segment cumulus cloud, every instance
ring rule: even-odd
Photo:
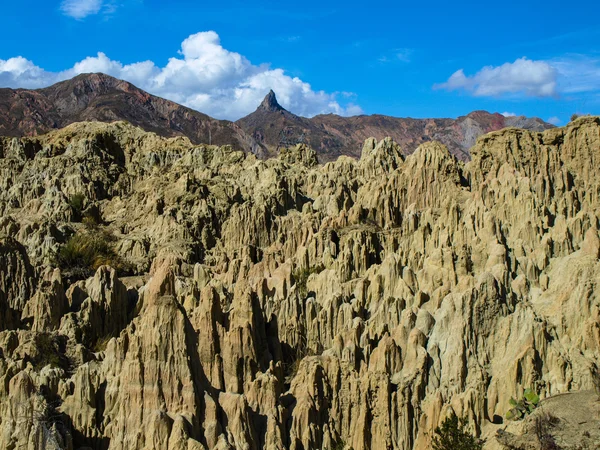
[[[473,75],[465,75],[463,68],[457,71],[444,83],[434,85],[435,89],[458,90],[464,90],[476,96],[499,96],[509,94],[523,94],[536,97],[551,97],[557,95],[557,78],[558,70],[546,61],[534,61],[523,57],[512,63],[506,63],[500,66],[486,66]]]
[[[512,112],[504,112],[500,114],[504,116],[505,117],[515,117],[518,115]]]
[[[118,61],[112,60],[103,53],[88,57],[62,72],[48,72],[23,57],[0,60],[0,85],[10,87],[40,88],[82,73],[100,72],[129,81],[153,94],[169,99],[218,118],[237,119],[253,111],[271,88],[275,91],[279,102],[287,109],[297,114],[310,117],[321,113],[334,113],[342,115],[354,115],[363,113],[358,105],[349,101],[346,95],[341,95],[345,102],[338,100],[338,94],[313,90],[310,84],[298,78],[287,75],[283,69],[253,64],[241,54],[225,49],[221,44],[218,34],[212,31],[193,34],[183,41],[178,55],[171,58],[163,68],[150,61],[143,61],[125,65]]]
[[[558,126],[563,122],[558,117],[554,116],[547,119],[547,122],[556,126]]]
[[[30,61],[20,56],[4,60],[0,59],[0,86],[7,87],[18,87],[41,88],[61,79],[57,74],[47,72]]]
[[[63,0],[60,8],[62,12],[66,15],[79,20],[83,19],[90,15],[98,14],[102,8],[103,4],[103,0]]]

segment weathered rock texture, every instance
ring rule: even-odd
[[[105,449],[428,449],[432,431],[451,411],[468,418],[474,434],[492,436],[500,428],[510,400],[532,386],[543,396],[592,388],[600,354],[600,242],[598,229],[600,212],[600,118],[592,117],[540,133],[509,129],[479,138],[468,164],[457,161],[441,143],[425,143],[407,158],[393,140],[366,140],[359,161],[346,157],[318,166],[313,150],[303,146],[282,152],[281,157],[264,161],[227,147],[194,146],[185,138],[164,139],[126,124],[79,123],[41,137],[0,138],[0,258],[0,448]],[[81,279],[56,256],[74,234],[90,238],[105,235],[126,272],[118,273],[100,261],[93,277]],[[73,201],[78,193],[85,197],[82,206]],[[491,436],[485,446],[499,445]]]

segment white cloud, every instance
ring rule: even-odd
[[[83,19],[90,15],[98,14],[102,8],[103,4],[103,0],[63,0],[60,8],[62,12],[66,15],[79,20]]]
[[[473,75],[466,76],[463,69],[458,70],[444,83],[434,85],[434,89],[463,90],[475,96],[497,96],[506,95],[513,96],[523,94],[536,97],[569,96],[586,93],[600,93],[600,58],[576,54],[572,54],[561,57],[547,60],[533,61],[526,58],[517,59],[514,63],[506,63],[498,67],[486,66]]]
[[[38,88],[46,86],[61,79],[57,74],[50,73],[45,71],[28,60],[20,56],[4,60],[0,60],[0,86],[13,87],[18,87],[22,86],[32,88]]]
[[[280,68],[272,68],[265,64],[255,65],[242,55],[225,49],[221,44],[219,36],[213,30],[190,35],[182,44],[178,55],[170,58],[164,67],[159,67],[149,60],[125,65],[118,61],[112,60],[102,52],[76,63],[72,68],[59,72],[48,72],[23,57],[12,58],[6,61],[0,60],[0,86],[12,87],[40,88],[82,73],[100,72],[129,81],[153,94],[175,101],[218,118],[237,119],[255,110],[270,89],[274,90],[281,105],[298,115],[309,116],[325,113],[348,115],[362,114],[362,108],[350,102],[346,92],[340,96],[345,99],[345,106],[338,101],[338,94],[313,90],[310,84],[296,77],[289,76]]]
[[[433,88],[451,90],[464,90],[476,96],[498,96],[506,94],[524,94],[528,96],[543,97],[557,96],[557,70],[546,61],[533,61],[526,58],[521,58],[512,63],[506,63],[498,67],[486,66],[475,74],[470,76],[465,75],[463,68],[457,71],[444,83],[436,85]]]
[[[555,116],[548,118],[547,121],[549,123],[557,126],[560,125],[562,123],[561,119]]]
[[[353,116],[360,115],[364,114],[364,110],[358,105],[356,105],[352,103],[351,103],[346,106],[346,110],[345,111],[347,116]]]
[[[105,17],[109,17],[116,12],[119,7],[124,5],[127,2],[132,2],[132,0],[62,0],[60,8],[64,15],[68,16],[80,21],[89,16],[100,14]]]
[[[504,116],[505,117],[515,117],[518,115],[512,112],[504,112],[500,114]]]
[[[600,58],[581,55],[569,55],[565,57],[552,59],[548,62],[557,70],[559,75],[558,82],[560,91],[566,94],[575,94],[587,92],[600,91]]]

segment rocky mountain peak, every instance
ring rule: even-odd
[[[270,90],[263,100],[258,109],[274,112],[284,110],[284,108],[279,104],[277,100],[276,95],[273,90]]]
[[[193,144],[211,143],[218,145],[231,145],[235,148],[261,155],[262,149],[251,136],[247,134],[237,125],[231,122],[214,119],[206,115],[165,99],[150,94],[130,83],[102,73],[85,73],[45,88],[36,90],[0,88],[0,111],[11,111],[11,114],[0,114],[0,135],[17,137],[38,135],[79,122],[90,121],[110,122],[117,121],[125,121],[165,137],[187,136]]]

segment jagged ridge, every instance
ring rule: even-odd
[[[342,155],[359,157],[363,141],[371,136],[379,140],[389,136],[402,145],[405,154],[410,154],[422,143],[430,141],[441,141],[458,159],[469,160],[469,151],[478,137],[486,133],[509,127],[515,127],[536,131],[542,131],[553,126],[537,118],[515,117],[506,117],[497,113],[493,114],[483,111],[476,111],[456,119],[422,119],[400,118],[381,115],[362,115],[351,117],[342,117],[332,114],[316,116],[312,118],[304,118],[291,113],[279,105],[274,92],[270,91],[256,111],[235,122],[272,155],[280,143],[282,130],[290,130],[292,135],[297,137],[303,134],[307,143],[317,151],[322,161],[331,161]]]
[[[262,161],[227,147],[194,146],[185,138],[165,139],[125,124],[77,124],[38,138],[0,139],[0,234],[0,312],[0,378],[1,447],[41,449],[51,439],[55,448],[166,449],[284,448],[429,449],[431,432],[450,410],[468,417],[474,434],[487,436],[486,447],[495,448],[495,433],[511,399],[531,385],[543,396],[593,387],[592,375],[600,355],[599,240],[600,181],[592,169],[600,162],[600,118],[581,118],[567,127],[536,133],[511,129],[480,137],[468,165],[456,160],[441,143],[426,143],[407,158],[392,139],[365,141],[360,160],[345,157],[321,166],[307,146],[285,150],[279,158]],[[103,265],[87,280],[69,279],[55,267],[54,256],[73,232],[112,235],[112,246],[131,266],[135,276],[123,276]],[[69,199],[84,193],[83,212],[99,224],[82,223]]]

